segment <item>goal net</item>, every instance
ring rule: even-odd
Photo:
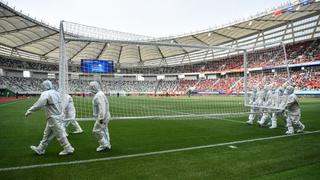
[[[283,60],[285,52],[281,45],[269,48],[265,51],[261,51],[258,47],[245,48],[233,47],[220,47],[204,45],[185,44],[172,40],[155,41],[151,38],[92,27],[64,21],[60,23],[60,54],[59,77],[59,89],[64,94],[72,94],[76,108],[78,120],[92,120],[92,95],[89,90],[89,81],[98,81],[109,100],[111,117],[113,120],[126,119],[181,119],[218,118],[232,116],[247,116],[251,106],[250,102],[252,87],[256,85],[260,91],[265,84],[271,84],[273,88],[287,81],[286,68],[272,69],[255,68],[263,61],[280,67],[285,61]],[[79,64],[84,61],[101,62],[98,60],[107,60],[113,64],[110,72],[93,72],[92,67],[84,66],[72,72],[68,69],[70,63]],[[106,66],[92,63],[95,69]],[[161,58],[155,59],[149,59],[157,53]],[[272,84],[275,80],[278,84]]]
[[[283,109],[285,104],[285,100],[284,91],[287,86],[292,84],[292,79],[290,78],[290,74],[287,56],[286,52],[285,45],[280,42],[270,45],[263,45],[258,48],[256,47],[248,49],[247,68],[247,75],[245,80],[246,86],[247,95],[245,97],[245,105],[254,108],[258,108],[261,110],[279,111]]]

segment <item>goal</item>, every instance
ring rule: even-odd
[[[98,28],[65,21],[60,22],[60,53],[59,76],[59,89],[62,94],[71,94],[74,99],[78,120],[92,120],[92,95],[89,91],[88,85],[90,81],[98,81],[101,85],[102,89],[108,97],[110,104],[110,111],[112,120],[131,119],[183,119],[218,118],[232,116],[246,116],[250,109],[250,96],[252,88],[255,84],[260,88],[265,84],[276,80],[278,84],[288,81],[289,71],[283,66],[286,62],[284,46],[280,45],[271,47],[264,47],[265,51],[261,50],[261,44],[253,47],[235,47],[213,46],[201,44],[182,44],[172,40],[156,40],[145,37]],[[110,60],[114,62],[114,72],[108,73],[68,72],[70,62],[80,64],[81,59],[99,59]],[[254,63],[260,65],[263,61],[281,67],[274,69],[264,69],[253,67]],[[161,52],[161,58],[143,61],[147,58],[148,53]],[[130,54],[132,49],[137,49],[137,57],[131,60],[137,63],[131,63]],[[113,55],[118,52],[116,48],[121,49],[120,54]],[[86,49],[86,53],[78,54]],[[121,54],[124,50],[128,54]]]

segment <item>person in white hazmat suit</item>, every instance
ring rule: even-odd
[[[34,105],[28,109],[25,115],[27,117],[34,112],[44,107],[46,113],[47,121],[42,140],[38,146],[30,146],[31,149],[39,155],[45,154],[45,150],[51,140],[56,137],[59,143],[63,147],[63,151],[60,152],[59,155],[63,155],[72,154],[74,151],[74,149],[69,142],[65,134],[64,128],[62,126],[63,114],[61,94],[54,89],[51,81],[47,80],[42,83],[42,85],[46,90],[42,93],[40,97]]]
[[[279,87],[273,95],[272,98],[272,108],[273,106],[275,110],[272,113],[271,122],[271,126],[268,128],[272,129],[277,128],[277,117],[285,117],[284,109],[286,104],[286,96],[284,94],[284,89],[281,87]]]
[[[71,123],[75,129],[74,134],[79,134],[83,132],[83,131],[78,122],[75,120],[76,116],[76,111],[74,106],[73,99],[69,94],[66,94],[65,97],[65,101],[64,116],[64,126],[65,130]]]
[[[270,85],[266,85],[264,88],[263,93],[260,94],[261,97],[259,97],[260,101],[260,106],[263,106],[262,111],[262,116],[260,120],[258,122],[259,126],[263,126],[266,121],[270,118],[270,111],[269,107],[271,107],[272,103],[272,86]]]
[[[93,109],[93,115],[96,120],[93,129],[93,133],[97,139],[100,146],[95,150],[98,151],[102,151],[107,149],[111,149],[110,139],[108,127],[108,124],[110,120],[109,103],[107,98],[103,92],[102,91],[100,85],[97,81],[93,81],[89,83],[90,89],[90,91],[94,94],[95,94],[92,101]]]
[[[258,93],[257,93],[258,91],[257,86],[253,86],[252,89],[252,93],[250,97],[249,104],[250,105],[251,105],[250,113],[248,118],[248,122],[247,120],[246,123],[252,125],[254,120],[256,117],[259,110],[258,106],[257,108],[258,102]]]
[[[294,93],[294,88],[293,86],[289,86],[286,88],[286,92],[288,96],[288,97],[285,108],[285,110],[287,114],[287,119],[286,119],[288,131],[287,129],[286,134],[290,135],[293,134],[294,134],[294,130],[293,125],[294,123],[298,128],[297,133],[301,133],[304,131],[305,127],[305,125],[300,122],[301,115],[301,111],[297,96]]]

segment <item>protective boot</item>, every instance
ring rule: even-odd
[[[305,128],[305,126],[299,121],[297,124],[299,128],[297,131],[297,133],[303,133]]]
[[[74,152],[74,148],[71,145],[68,140],[65,136],[59,136],[61,137],[57,137],[57,139],[60,144],[64,149],[64,150],[59,153],[59,155],[65,155],[72,154]]]
[[[79,134],[83,133],[83,131],[79,124],[77,122],[73,122],[72,124],[76,130],[73,132],[71,133],[75,134]]]
[[[273,117],[271,120],[271,126],[268,128],[272,129],[277,128],[277,122],[276,118]]]
[[[245,122],[248,123],[246,124],[253,125],[253,120],[249,120]]]
[[[288,127],[288,131],[286,131],[287,136],[288,135],[290,135],[294,134],[294,130],[293,127]]]
[[[32,145],[32,146],[29,147],[37,154],[40,155],[44,155],[45,154],[45,150],[38,147]]]
[[[72,154],[74,152],[74,148],[70,146],[71,147],[64,148],[64,150],[59,153],[60,156]]]

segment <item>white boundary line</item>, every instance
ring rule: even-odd
[[[120,159],[124,159],[138,157],[142,157],[155,155],[171,153],[178,152],[182,152],[201,149],[210,148],[216,147],[233,145],[237,144],[241,144],[249,142],[254,142],[267,140],[284,138],[296,136],[320,133],[320,129],[315,131],[311,131],[300,134],[287,135],[271,136],[272,137],[259,138],[244,140],[222,143],[207,145],[191,147],[175,149],[159,151],[144,153],[142,153],[127,155],[118,156],[101,158],[82,160],[63,162],[53,163],[39,164],[23,166],[10,167],[4,168],[0,168],[0,172],[11,171],[29,169],[48,167],[61,166],[66,165],[83,164],[97,162],[113,160]]]

